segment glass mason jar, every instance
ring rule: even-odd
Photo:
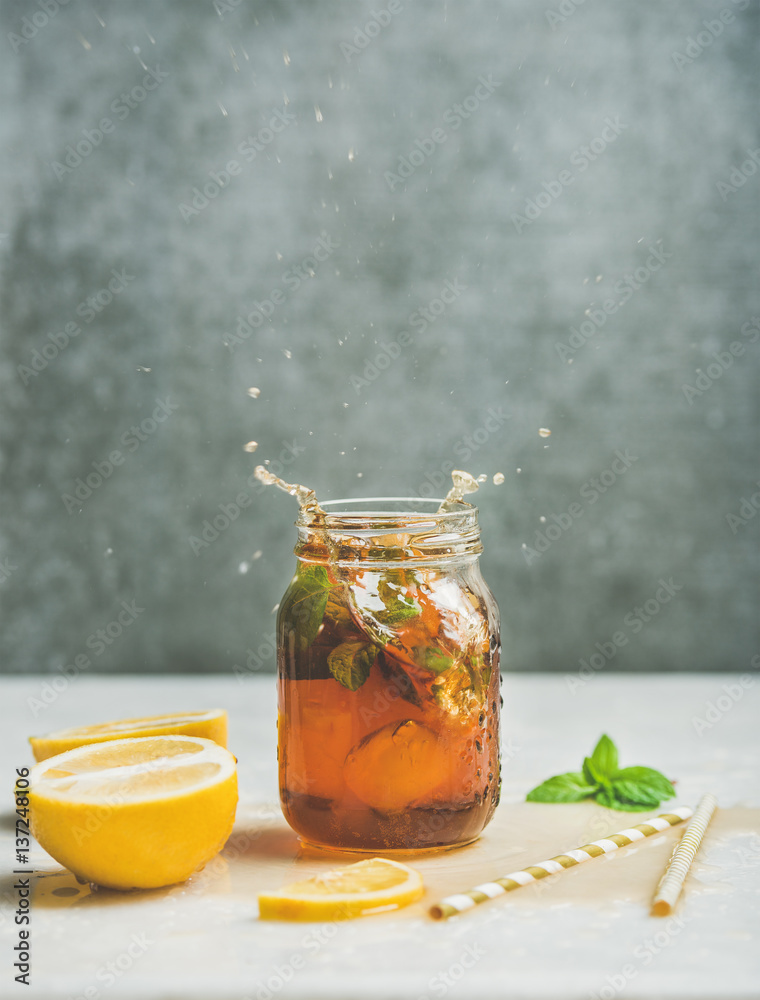
[[[324,514],[302,509],[298,517],[297,568],[278,611],[278,751],[281,803],[286,820],[304,841],[325,847],[361,851],[405,851],[460,846],[476,839],[492,817],[500,792],[499,749],[499,615],[495,600],[480,574],[478,556],[481,551],[477,507],[461,502],[451,512],[437,513],[439,501],[385,498],[323,503]]]

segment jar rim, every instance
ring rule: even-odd
[[[390,527],[395,524],[414,526],[419,522],[429,522],[432,517],[441,529],[451,529],[465,522],[477,521],[478,508],[467,501],[458,501],[455,509],[438,513],[444,498],[394,497],[369,497],[320,501],[320,505],[326,516],[323,520],[311,510],[301,508],[296,522],[297,526],[312,527],[319,526],[326,527],[357,526],[362,522],[370,520],[379,526]]]
[[[395,566],[394,558],[407,567],[445,560],[475,558],[481,549],[477,507],[467,502],[458,503],[456,509],[438,513],[441,501],[437,499],[397,497],[326,501],[322,503],[322,512],[301,508],[296,524],[300,536],[295,550],[299,559],[312,542],[326,539],[331,560],[340,565],[362,565],[372,562]]]

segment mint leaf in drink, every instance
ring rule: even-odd
[[[675,795],[672,782],[659,771],[645,766],[637,766],[620,769],[618,765],[618,753],[614,742],[605,734],[599,740],[591,756],[584,758],[581,772],[572,772],[551,778],[528,793],[527,801],[560,802],[570,802],[593,796],[600,805],[623,811],[649,811],[659,806],[662,801]]]
[[[329,591],[323,620],[330,623],[334,629],[344,633],[348,630],[354,630],[355,626],[348,606],[346,602],[344,588],[336,586]]]
[[[290,619],[295,627],[298,645],[302,651],[308,648],[316,637],[323,620],[327,604],[333,585],[324,566],[309,564],[301,564],[283,601],[283,608],[287,607]]]
[[[415,662],[426,669],[436,674],[440,674],[449,669],[453,666],[454,658],[433,647],[425,647],[419,646],[412,649],[415,656]]]
[[[339,645],[328,655],[328,666],[333,677],[342,685],[352,691],[356,691],[368,678],[370,670],[379,650],[374,644],[359,641],[350,641]]]
[[[382,625],[393,627],[416,617],[421,613],[421,609],[414,599],[386,580],[381,580],[378,585],[378,594],[384,605],[384,610],[376,612],[375,616]]]
[[[550,778],[530,791],[527,796],[527,801],[550,803],[564,803],[580,801],[593,795],[597,790],[597,784],[589,785],[586,781],[584,774],[580,772],[570,772]]]

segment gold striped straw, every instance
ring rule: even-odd
[[[681,892],[687,873],[700,846],[705,832],[717,806],[717,801],[714,795],[708,793],[702,797],[659,883],[653,900],[652,915],[665,916],[670,914]]]
[[[619,832],[558,856],[477,886],[466,892],[448,896],[430,908],[429,913],[434,919],[444,919],[465,911],[487,900],[582,863],[600,855],[610,853],[622,847],[678,824],[692,816],[693,811],[688,807],[679,807],[668,813],[652,818],[646,822]]]

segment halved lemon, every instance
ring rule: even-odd
[[[111,740],[139,737],[167,735],[187,735],[212,740],[223,747],[227,746],[227,713],[220,708],[203,712],[176,713],[149,717],[141,717],[112,721],[96,725],[65,729],[39,737],[29,737],[36,762],[81,746]]]
[[[220,851],[232,830],[238,798],[236,760],[229,751],[210,740],[195,737],[169,736],[121,739],[79,747],[36,764],[30,771],[30,827],[39,844],[57,861],[82,879],[115,889],[155,888],[183,881]]]
[[[275,892],[258,894],[260,918],[305,921],[346,919],[375,912],[397,909],[418,900],[424,892],[422,879],[418,872],[396,861],[380,858],[374,858],[350,865],[342,869],[332,870],[304,881],[293,883]]]

